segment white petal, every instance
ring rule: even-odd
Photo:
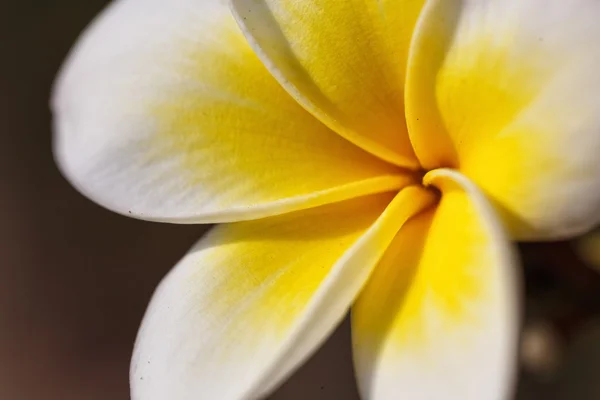
[[[416,153],[426,168],[455,167],[477,184],[494,204],[514,237],[531,240],[563,238],[589,229],[600,221],[600,89],[600,47],[597,39],[600,35],[600,2],[592,0],[433,0],[426,5],[416,30],[410,53],[406,88],[407,122]]]
[[[219,226],[199,242],[160,285],[149,307],[137,339],[131,371],[132,396],[134,400],[178,400],[255,398],[272,390],[318,347],[341,319],[403,222],[412,215],[435,201],[435,195],[418,187],[405,188],[386,208],[392,196],[388,194],[375,195],[265,219]]]
[[[327,128],[295,102],[272,77],[247,44],[228,8],[222,0],[119,0],[109,7],[88,30],[72,52],[56,84],[53,104],[56,130],[55,149],[57,160],[65,174],[84,193],[101,204],[120,213],[146,219],[180,222],[220,222],[263,217],[367,194],[401,188],[407,179],[396,176],[396,169],[359,149]]]
[[[516,368],[516,345],[518,333],[518,321],[516,265],[511,246],[493,210],[476,188],[459,173],[438,169],[424,178],[443,192],[440,205],[413,218],[403,226],[380,262],[352,310],[352,336],[357,376],[362,397],[366,400],[436,400],[441,399],[464,400],[509,400]]]

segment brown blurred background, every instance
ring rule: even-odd
[[[158,281],[204,231],[203,226],[180,226],[142,222],[120,217],[98,207],[77,193],[60,175],[52,159],[50,120],[48,100],[52,80],[69,48],[83,28],[107,2],[100,0],[56,0],[52,1],[3,2],[0,6],[0,356],[0,400],[63,400],[128,399],[128,365],[134,337],[148,300]],[[550,245],[532,245],[524,248],[527,271],[528,300],[526,345],[518,395],[518,400],[547,399],[600,399],[600,332],[598,275],[585,268],[574,256],[568,243]],[[274,395],[272,399],[357,399],[351,363],[348,325],[347,321],[320,352]]]

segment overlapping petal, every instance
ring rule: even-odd
[[[413,28],[425,0],[381,1],[349,0],[340,1],[318,0],[232,0],[234,12],[249,41],[275,77],[304,107],[337,132],[368,151],[384,159],[405,167],[418,167],[406,130],[404,114],[403,94],[406,59]]]
[[[520,239],[558,238],[584,231],[600,220],[600,160],[597,156],[600,146],[600,105],[598,101],[600,50],[596,39],[600,34],[598,19],[600,3],[592,0],[433,0],[426,6],[416,29],[409,59],[406,95],[407,121],[416,153],[426,168],[457,167],[485,191],[496,206],[514,236]]]
[[[131,379],[133,399],[152,400],[176,399],[181,400],[254,398],[271,390],[319,345],[341,319],[405,219],[437,201],[434,194],[416,185],[403,190],[397,195],[379,194],[274,217],[219,226],[199,242],[160,285],[150,305],[139,334],[132,364]]]
[[[280,86],[255,55],[239,30],[227,5],[221,0],[118,0],[100,16],[73,51],[57,83],[53,102],[56,130],[55,148],[58,162],[65,173],[81,191],[103,205],[124,214],[149,219],[182,222],[219,222],[262,217],[372,193],[401,188],[408,178],[396,176],[397,169],[361,150],[329,129],[301,107]]]
[[[357,375],[362,398],[366,400],[411,399],[503,400],[508,398],[514,369],[518,323],[516,268],[511,246],[491,207],[470,181],[456,172],[436,170],[425,177],[426,182],[439,188],[442,193],[441,201],[436,208],[418,215],[403,226],[380,262],[352,310],[352,325],[353,345]]]

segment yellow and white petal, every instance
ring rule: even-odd
[[[259,220],[234,223],[217,227],[201,240],[161,283],[148,309],[138,336],[131,368],[132,396],[134,400],[155,400],[238,399],[255,398],[272,390],[315,350],[343,317],[404,220],[437,201],[434,193],[414,185],[396,194],[379,194]]]
[[[404,115],[403,94],[406,58],[413,29],[425,0],[385,0],[379,1],[347,0],[341,1],[319,0],[232,0],[233,10],[241,27],[260,58],[289,93],[324,123],[354,143],[385,160],[406,167],[418,168],[407,134]]]
[[[56,131],[55,142],[56,157],[63,171],[80,190],[103,205],[124,214],[148,219],[178,222],[220,222],[261,217],[401,187],[408,179],[394,175],[396,168],[359,149],[326,127],[300,106],[280,86],[255,55],[237,26],[227,5],[221,0],[118,0],[106,10],[88,30],[74,49],[57,81],[53,102]]]
[[[377,267],[352,309],[352,332],[355,363],[360,390],[364,400],[408,399],[413,400],[448,399],[473,400],[507,400],[511,391],[515,365],[519,315],[516,264],[510,243],[488,202],[472,183],[458,173],[447,170],[438,170],[425,175],[426,182],[441,189],[442,197],[439,205],[411,219],[402,227]]]
[[[456,166],[479,186],[496,206],[513,235],[520,239],[539,239],[560,238],[584,231],[600,221],[600,158],[596,157],[600,149],[600,77],[598,70],[600,51],[596,38],[600,35],[600,3],[594,0],[435,0],[428,3],[418,23],[410,52],[406,91],[407,121],[417,155],[427,167]]]

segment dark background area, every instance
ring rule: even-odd
[[[161,278],[207,228],[201,226],[183,226],[142,222],[115,215],[95,205],[76,192],[59,174],[51,155],[51,118],[48,101],[52,81],[67,52],[81,31],[107,1],[56,0],[52,1],[4,2],[0,7],[0,355],[0,400],[62,400],[129,399],[128,368],[133,341],[144,310],[154,288]],[[527,270],[528,303],[526,325],[533,350],[526,351],[518,398],[522,400],[543,399],[600,399],[600,332],[598,275],[585,267],[574,256],[568,243],[525,246],[524,253]],[[272,399],[357,399],[350,355],[349,328],[347,320],[320,352],[274,395]]]

